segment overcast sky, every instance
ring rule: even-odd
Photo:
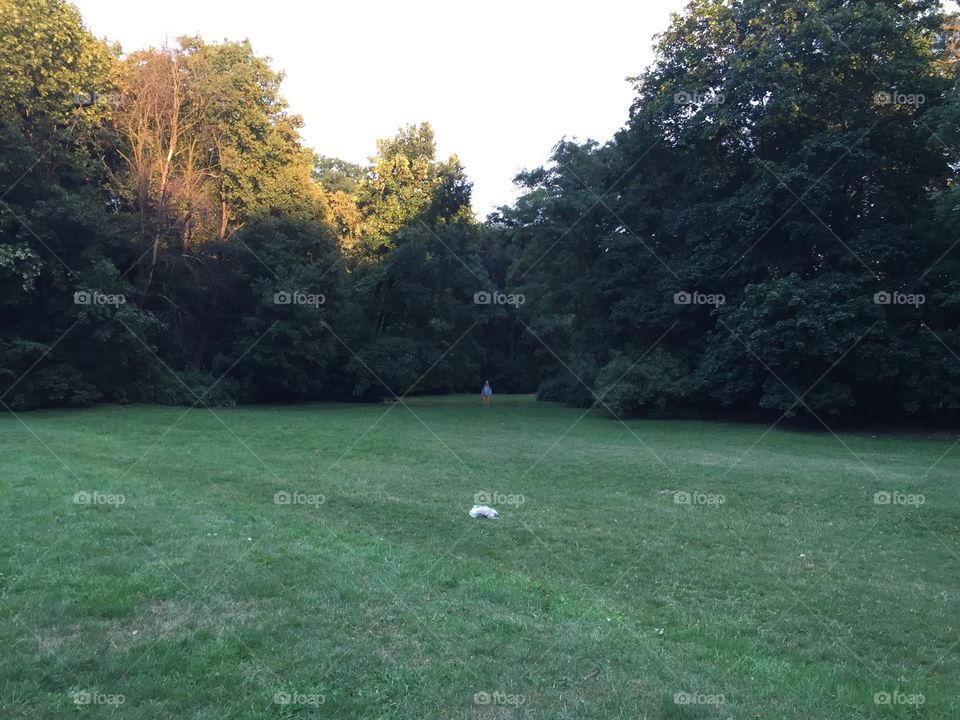
[[[429,120],[435,128],[439,155],[458,154],[474,186],[474,205],[479,217],[516,197],[511,178],[521,169],[545,163],[551,147],[564,136],[607,140],[624,123],[633,94],[626,77],[638,74],[652,61],[652,36],[666,28],[670,14],[683,8],[684,0],[593,0],[574,3],[536,0],[486,0],[474,3],[437,0],[319,2],[308,0],[165,0],[161,4],[110,0],[74,0],[93,34],[120,42],[125,51],[162,44],[184,34],[199,34],[207,41],[250,39],[257,54],[273,57],[273,66],[286,74],[282,90],[293,111],[305,117],[304,141],[317,152],[363,164],[375,151],[375,139],[392,135],[400,125]]]

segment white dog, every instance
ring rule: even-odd
[[[488,518],[498,518],[498,512],[494,509],[485,505],[474,505],[468,514],[473,518],[477,518],[481,517]]]

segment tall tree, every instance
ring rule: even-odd
[[[362,166],[337,158],[319,155],[315,155],[314,162],[313,178],[323,186],[326,191],[333,192],[339,191],[351,196],[356,195],[361,182],[366,175],[366,171]]]
[[[460,191],[454,202],[458,205],[449,209],[451,217],[458,212],[465,217],[469,210],[469,193],[459,160],[453,155],[445,161],[437,161],[434,134],[429,122],[402,127],[394,137],[377,141],[378,152],[371,160],[372,165],[366,177],[361,181],[358,193],[359,205],[364,218],[363,239],[365,252],[374,256],[388,252],[391,235],[423,212],[434,200],[443,183],[459,183]]]
[[[132,53],[124,63],[121,77],[123,100],[116,114],[118,131],[125,142],[118,152],[126,163],[133,204],[137,219],[139,289],[143,295],[150,289],[163,239],[179,236],[182,220],[175,215],[172,194],[175,172],[180,172],[182,177],[192,178],[199,171],[195,166],[197,159],[189,134],[199,126],[201,109],[188,103],[183,54],[178,49],[163,48]],[[192,188],[192,183],[184,182],[184,188]]]
[[[0,208],[0,404],[18,408],[135,398],[139,381],[145,381],[149,352],[128,328],[150,338],[157,327],[152,317],[124,299],[133,295],[114,262],[124,237],[111,197],[104,189],[105,176],[98,157],[104,149],[110,105],[106,100],[112,90],[113,50],[86,30],[75,7],[59,0],[29,0],[0,3],[0,108]]]
[[[359,244],[351,257],[358,305],[365,321],[351,337],[351,347],[357,348],[349,368],[355,373],[354,392],[360,396],[371,397],[405,391],[419,381],[418,391],[458,389],[477,377],[479,352],[475,336],[463,337],[485,318],[472,303],[472,294],[488,284],[480,259],[480,232],[470,211],[470,185],[456,156],[440,162],[436,159],[433,129],[427,123],[403,127],[394,138],[377,141],[379,150],[358,189],[359,205],[363,218]]]
[[[952,172],[924,117],[940,104],[948,82],[936,48],[943,21],[935,1],[846,3],[832,1],[694,0],[660,38],[656,63],[635,81],[637,94],[627,127],[607,147],[559,145],[552,168],[525,176],[530,192],[510,215],[522,253],[514,276],[529,288],[531,320],[585,384],[560,371],[562,396],[586,402],[583,385],[615,393],[619,409],[665,412],[726,407],[794,412],[902,412],[918,409],[906,379],[922,350],[931,348],[920,323],[930,307],[887,307],[873,303],[875,292],[934,293],[924,272],[946,248],[925,219],[933,216],[930,189],[943,186]],[[937,405],[929,396],[922,402],[931,413]],[[543,310],[536,302],[538,293],[549,299]],[[713,297],[713,304],[699,305],[700,296]],[[900,383],[896,392],[888,391],[893,377]]]

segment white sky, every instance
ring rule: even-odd
[[[312,0],[166,0],[154,3],[119,0],[73,0],[93,34],[120,42],[125,51],[158,45],[182,35],[200,35],[209,42],[249,38],[257,54],[272,57],[273,67],[286,73],[282,91],[294,112],[304,116],[303,141],[317,152],[363,164],[375,151],[375,139],[392,135],[403,124],[430,121],[434,127],[440,156],[457,153],[474,185],[473,206],[481,219],[494,207],[511,202],[516,194],[511,180],[519,170],[546,162],[550,148],[564,136],[605,141],[625,122],[633,91],[624,78],[638,74],[652,61],[652,35],[666,29],[670,13],[681,10],[686,0],[485,0],[469,4],[452,0],[350,0],[334,3]]]

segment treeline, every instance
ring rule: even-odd
[[[556,354],[540,392],[543,397],[657,415],[762,414],[900,421],[920,417],[938,422],[957,417],[960,406],[960,277],[958,169],[960,165],[960,97],[956,82],[957,19],[943,15],[936,0],[849,2],[834,0],[694,0],[658,39],[656,64],[634,81],[637,95],[624,128],[607,144],[561,142],[548,165],[520,177],[527,193],[494,221],[516,249],[509,281],[527,296],[523,311],[533,333]]]
[[[622,413],[674,416],[716,414],[950,420],[960,411],[960,274],[958,270],[960,95],[956,82],[957,27],[934,0],[851,2],[836,0],[694,0],[659,38],[655,64],[633,81],[637,93],[624,128],[608,144],[560,142],[547,165],[521,174],[521,199],[478,224],[470,208],[470,185],[457,158],[438,159],[430,125],[411,125],[381,142],[367,167],[315,155],[299,139],[300,118],[290,113],[280,93],[281,75],[246,42],[209,44],[198,38],[125,55],[87,32],[76,9],[60,0],[0,3],[0,186],[0,403],[12,409],[112,401],[221,404],[319,399],[370,400],[397,395],[475,390],[488,377],[498,391],[537,391],[540,397]]]
[[[497,349],[509,308],[476,305],[473,293],[494,290],[483,260],[487,232],[470,211],[470,186],[456,157],[438,160],[430,125],[409,126],[380,144],[369,168],[313,156],[299,141],[300,118],[289,113],[280,92],[281,76],[245,42],[209,44],[198,38],[181,38],[176,46],[124,54],[89,34],[74,7],[59,0],[0,3],[1,186],[5,189],[0,207],[0,373],[3,403],[13,409],[112,401],[222,404],[331,398],[368,400],[407,393],[478,389],[485,372],[509,390],[510,348]]]

